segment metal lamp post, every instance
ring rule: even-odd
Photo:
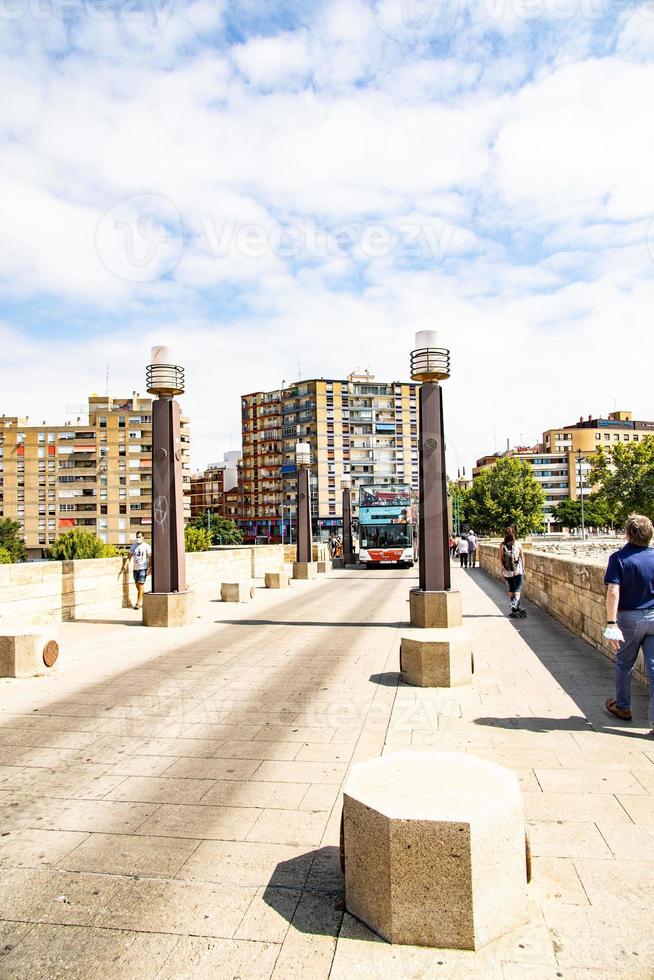
[[[152,593],[146,595],[144,601],[144,622],[148,625],[164,626],[179,625],[189,621],[192,611],[191,593],[186,590],[183,506],[182,461],[180,422],[180,405],[173,399],[184,391],[184,369],[175,363],[170,348],[161,346],[152,348],[152,363],[146,368],[147,391],[156,396],[152,408]]]
[[[582,451],[578,449],[577,456],[577,460],[579,471],[579,484],[581,508],[581,520],[582,540],[585,540],[586,535],[585,530],[584,496],[583,483],[582,463],[584,459],[584,455]]]
[[[350,474],[343,474],[341,481],[342,495],[343,537],[343,556],[344,564],[347,565],[353,561],[352,536],[351,501],[351,494],[352,480]]]
[[[440,345],[437,333],[433,331],[421,331],[416,334],[416,347],[411,354],[411,379],[420,383],[419,470],[419,588],[421,592],[449,591],[451,584],[448,545],[447,485],[446,474],[442,395],[440,382],[450,377],[450,351]]]
[[[312,563],[312,543],[309,470],[311,462],[311,451],[310,444],[298,442],[296,446],[297,488],[297,563]]]

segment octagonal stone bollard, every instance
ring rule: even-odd
[[[265,572],[265,587],[268,589],[286,589],[290,587],[290,577],[288,573],[284,571],[280,571],[276,572]]]
[[[0,677],[23,678],[44,675],[54,670],[59,653],[59,649],[55,630],[51,627],[0,626]]]
[[[515,772],[463,753],[409,752],[393,754],[353,766],[344,790],[343,837],[347,910],[391,943],[475,950],[527,921],[527,874],[524,803]]]
[[[236,582],[221,582],[221,601],[228,602],[243,603],[248,602],[255,596],[256,590],[250,581],[238,581]]]

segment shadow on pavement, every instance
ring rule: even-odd
[[[263,895],[264,901],[290,923],[292,929],[305,934],[338,937],[345,909],[344,879],[340,866],[340,856],[339,847],[327,846],[306,853],[278,864]]]
[[[316,621],[291,621],[256,619],[243,619],[239,620],[222,620],[216,621],[217,625],[254,626],[270,625],[277,626],[322,627],[332,628],[336,627],[357,628],[365,627],[372,628],[401,628],[408,625],[403,622],[374,622],[370,621],[360,622]]]
[[[75,623],[99,625],[113,625],[143,627],[142,619],[100,619],[92,617],[86,618],[77,617],[73,622]]]
[[[524,602],[529,618],[508,621],[552,676],[579,708],[580,715],[567,718],[532,718],[523,716],[514,719],[478,718],[475,723],[523,729],[542,731],[576,731],[593,730],[607,734],[643,738],[642,733],[630,731],[628,725],[607,715],[603,706],[606,698],[615,692],[613,663],[598,650],[574,634],[547,613],[531,603]],[[633,726],[644,728],[647,724],[648,697],[642,684],[634,676],[632,690]],[[500,609],[506,606],[506,592],[501,584],[486,573],[475,578],[477,585]]]
[[[395,672],[391,671],[389,672],[369,675],[369,681],[380,686],[391,687],[396,687],[402,684],[400,672]]]

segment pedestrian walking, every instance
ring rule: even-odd
[[[137,592],[137,600],[133,608],[138,610],[142,607],[145,584],[147,576],[150,572],[151,566],[151,549],[149,544],[145,541],[141,531],[137,531],[135,538],[135,542],[130,546],[130,552],[127,561],[127,565],[132,559],[134,563],[133,570],[133,576]]]
[[[448,549],[450,557],[454,557],[455,540],[451,533],[448,540]]]
[[[650,519],[642,515],[630,515],[625,528],[627,542],[624,547],[610,556],[604,580],[607,587],[606,600],[606,614],[607,624],[604,635],[615,652],[615,697],[606,699],[605,706],[607,712],[625,721],[631,721],[631,680],[638,654],[641,648],[649,686],[649,736],[654,737],[654,550],[651,546],[654,528]]]
[[[514,529],[508,526],[505,530],[504,538],[499,549],[499,558],[501,574],[507,585],[510,602],[510,617],[526,618],[526,611],[520,607],[521,590],[524,580],[524,557],[521,545],[517,540]]]
[[[477,538],[472,528],[468,533],[467,537],[469,553],[469,560],[468,558],[469,567],[474,568],[476,564]]]
[[[468,539],[463,534],[458,541],[457,550],[458,556],[459,554],[461,568],[468,568],[468,558],[469,552]]]
[[[453,559],[456,558],[458,552],[457,549],[458,549],[459,535],[455,535],[452,539],[451,556]]]

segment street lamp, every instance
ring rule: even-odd
[[[581,520],[582,540],[585,540],[586,535],[585,530],[584,498],[583,483],[582,463],[584,459],[584,454],[580,448],[577,452],[577,460],[579,471],[579,484],[581,508]]]
[[[343,559],[345,565],[353,561],[352,546],[351,496],[352,479],[350,474],[343,474],[341,481],[342,497],[343,533]]]
[[[147,391],[156,396],[152,409],[152,593],[146,595],[144,601],[144,624],[149,625],[179,625],[190,620],[192,613],[191,593],[186,591],[185,564],[181,435],[180,428],[180,405],[173,399],[184,392],[184,369],[175,363],[170,348],[163,346],[152,347],[152,361],[146,371]]]
[[[312,544],[309,470],[311,463],[311,448],[309,443],[303,442],[297,442],[295,451],[297,471],[297,519],[298,523],[297,538],[297,563],[312,563]]]
[[[420,383],[419,401],[420,405],[419,446],[419,591],[424,592],[437,592],[449,590],[451,585],[448,543],[447,489],[443,416],[442,389],[438,383],[450,377],[450,351],[440,345],[438,334],[434,331],[421,331],[416,334],[416,347],[411,354],[411,379]]]

